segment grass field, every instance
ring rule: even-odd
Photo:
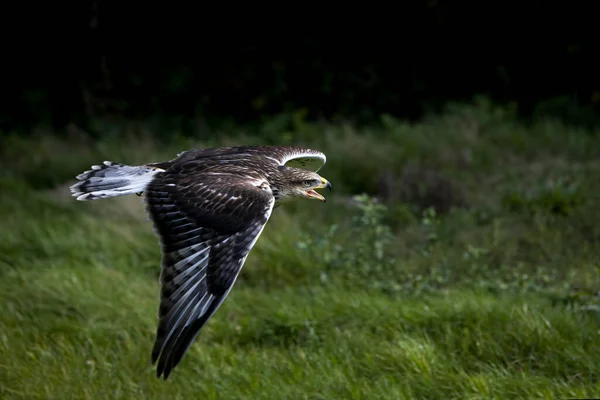
[[[308,124],[297,114],[266,122],[259,136],[235,127],[185,138],[180,135],[159,135],[151,123],[101,126],[107,136],[95,140],[73,128],[56,134],[41,131],[28,139],[4,133],[0,143],[0,399],[526,399],[591,398],[600,396],[600,217],[596,209],[600,192],[600,134],[544,119],[526,126],[516,121],[509,110],[482,104],[452,108],[448,112],[412,125],[384,116],[380,127],[358,129],[350,125]],[[138,196],[77,203],[67,190],[76,175],[104,159],[132,164],[173,158],[176,153],[191,147],[257,143],[307,145],[325,151],[329,163],[319,172],[335,185],[327,203],[301,202],[278,208],[250,255],[233,291],[166,382],[157,379],[150,363],[158,302],[159,248]]]

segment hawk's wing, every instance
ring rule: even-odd
[[[216,164],[233,162],[248,161],[254,156],[258,156],[262,157],[264,162],[272,161],[279,165],[286,165],[292,167],[310,170],[316,172],[326,163],[326,158],[325,154],[317,150],[310,149],[296,146],[238,146],[234,147],[226,147],[188,150],[177,154],[178,158],[166,163],[157,163],[153,165],[166,169],[172,165],[186,164],[192,161],[201,161],[204,166],[208,162]]]
[[[280,160],[281,164],[296,168],[310,170],[316,172],[322,168],[326,162],[326,158],[325,154],[317,150],[307,149],[296,147],[283,147],[281,151]]]
[[[274,202],[269,186],[258,178],[243,177],[238,175],[205,173],[182,176],[168,173],[158,174],[145,191],[148,210],[154,222],[155,229],[160,238],[162,252],[161,289],[158,326],[152,357],[153,364],[158,360],[158,376],[164,373],[164,380],[179,362],[201,328],[223,302],[233,285],[249,252],[257,240],[270,216]]]

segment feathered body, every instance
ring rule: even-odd
[[[180,153],[175,160],[136,166],[106,162],[78,176],[79,182],[70,188],[77,200],[90,200],[143,192],[148,212],[160,241],[162,254],[160,283],[161,289],[156,339],[152,354],[152,363],[158,362],[157,374],[166,378],[179,362],[203,326],[222,303],[233,286],[249,252],[260,235],[276,204],[296,198],[312,198],[324,201],[323,197],[314,190],[332,186],[316,173],[326,162],[325,155],[319,151],[289,146],[243,146],[193,150]]]

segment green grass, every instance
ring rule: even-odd
[[[358,129],[350,125],[308,124],[297,114],[270,121],[258,135],[236,128],[185,138],[175,135],[157,140],[150,125],[103,126],[108,135],[95,141],[78,132],[40,133],[27,139],[7,134],[0,138],[0,393],[1,399],[185,399],[400,399],[475,399],[590,398],[600,396],[600,298],[600,217],[598,213],[600,132],[582,131],[545,119],[526,126],[515,120],[509,110],[480,104],[455,108],[412,125],[383,116],[382,127]],[[278,208],[247,261],[236,286],[167,381],[158,380],[150,363],[158,302],[159,247],[137,196],[83,203],[74,201],[67,189],[76,174],[105,159],[129,163],[169,159],[182,150],[197,146],[244,143],[298,143],[325,150],[329,162],[320,172],[335,184],[328,203],[302,202]],[[382,198],[381,180],[386,175],[395,195]]]

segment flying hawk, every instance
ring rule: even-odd
[[[315,189],[327,188],[331,190],[331,183],[316,173],[326,163],[326,156],[320,151],[290,146],[241,146],[191,150],[180,153],[171,161],[132,166],[106,161],[77,176],[78,182],[69,189],[78,200],[92,200],[131,194],[145,195],[146,207],[159,240],[162,255],[160,281],[161,288],[157,330],[152,355],[152,365],[158,360],[157,374],[166,380],[173,369],[180,361],[202,327],[222,303],[230,291],[246,259],[268,220],[274,207],[285,201],[300,198],[326,201]]]

